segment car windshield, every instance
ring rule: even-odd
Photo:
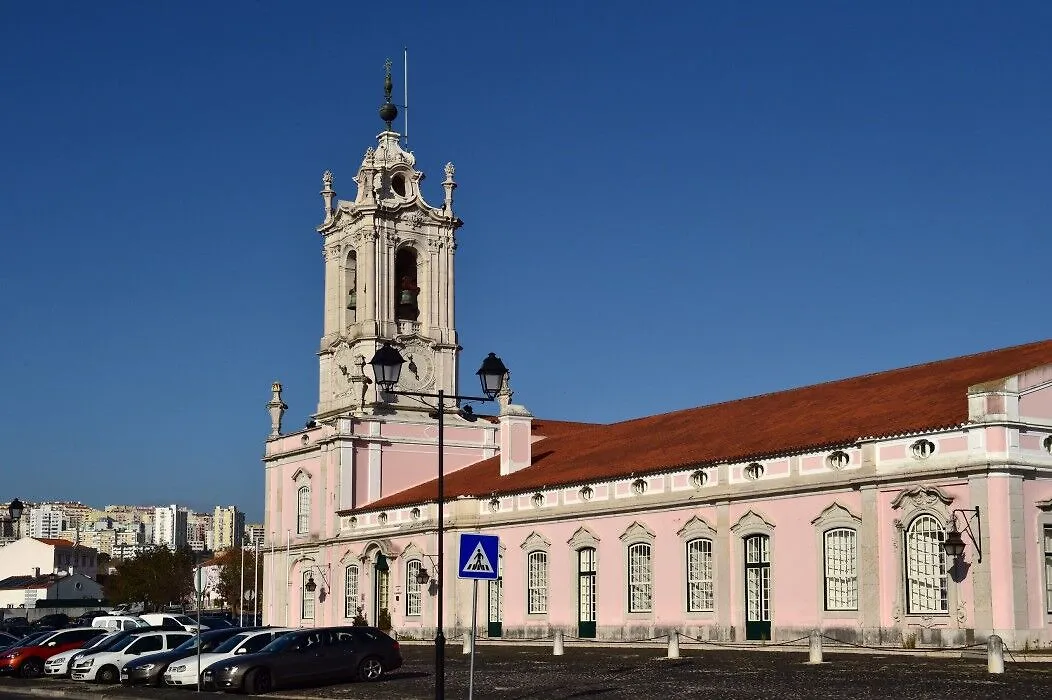
[[[46,631],[48,632],[36,633],[26,637],[18,642],[17,646],[25,647],[28,646],[33,646],[37,644],[45,638],[53,634],[53,631]]]
[[[234,635],[215,647],[214,652],[219,653],[225,653],[233,651],[236,647],[252,635],[242,633]]]
[[[192,625],[196,623],[192,619],[185,615],[174,615],[173,617],[179,624],[186,625]]]

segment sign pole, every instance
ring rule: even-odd
[[[195,572],[195,586],[197,597],[197,673],[196,692],[201,693],[201,614],[202,596],[205,585],[203,567],[199,566]]]
[[[479,580],[475,579],[471,584],[471,661],[469,665],[468,678],[468,700],[472,700],[475,696],[475,625],[477,625],[479,601]]]

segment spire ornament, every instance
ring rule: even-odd
[[[387,59],[385,63],[385,79],[384,83],[385,99],[384,103],[379,109],[379,114],[382,120],[386,123],[386,131],[393,131],[392,124],[399,114],[397,108],[392,102],[393,83],[391,70],[392,66],[392,59]]]

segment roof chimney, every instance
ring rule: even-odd
[[[38,567],[34,567],[33,572],[34,570],[34,578],[39,578],[41,574],[41,569]]]
[[[532,461],[532,435],[531,427],[533,415],[523,406],[510,403],[513,393],[510,387],[510,373],[505,378],[503,386],[497,396],[500,407],[499,417],[500,435],[500,474],[504,476],[529,466]]]

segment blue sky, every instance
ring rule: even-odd
[[[262,452],[271,380],[285,382],[288,426],[300,426],[317,405],[316,349],[321,330],[320,174],[330,168],[340,197],[352,197],[354,170],[378,131],[384,59],[410,47],[410,138],[430,201],[441,201],[441,164],[457,163],[460,234],[457,312],[467,378],[487,351],[498,352],[512,370],[515,398],[541,417],[610,422],[1048,337],[1052,159],[1050,4],[946,2],[554,3],[334,3],[324,6],[232,1],[223,3],[6,3],[0,10],[0,229],[5,250],[0,278],[1,498],[75,498],[89,503],[237,503],[254,519],[262,514]]]

